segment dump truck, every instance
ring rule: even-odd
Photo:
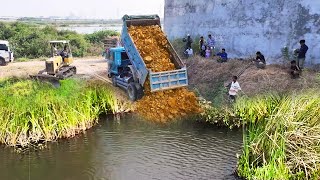
[[[126,15],[122,18],[123,22],[123,26],[121,36],[121,46],[112,48],[110,48],[107,56],[108,64],[108,77],[112,79],[112,85],[120,87],[127,91],[130,100],[135,101],[143,97],[144,95],[144,85],[149,83],[151,92],[163,91],[188,86],[187,68],[178,55],[169,41],[166,39],[168,43],[166,46],[170,55],[170,59],[175,66],[175,70],[159,72],[152,72],[152,70],[147,68],[146,64],[128,31],[129,26],[150,26],[157,25],[161,27],[160,19],[158,15],[138,16],[130,16]]]

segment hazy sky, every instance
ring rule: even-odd
[[[84,18],[97,18],[110,19],[108,18],[116,19],[121,18],[125,14],[158,14],[163,18],[163,12],[164,0],[10,0],[8,6],[3,6],[0,12],[0,16],[15,16],[19,17],[24,16],[32,17],[37,16],[68,16],[72,15]],[[3,8],[5,7],[11,7],[9,8]]]

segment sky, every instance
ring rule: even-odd
[[[144,14],[158,14],[163,18],[164,6],[164,0],[10,0],[9,2],[11,8],[1,8],[0,16],[27,17],[36,17],[45,16],[43,17],[56,16],[63,17],[74,16],[84,18],[114,19],[119,19],[125,14],[133,15]]]

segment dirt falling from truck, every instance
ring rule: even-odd
[[[156,121],[165,122],[175,119],[181,118],[191,114],[195,114],[201,112],[197,99],[194,93],[189,91],[185,88],[182,88],[151,93],[149,81],[146,82],[144,86],[145,90],[145,96],[140,100],[136,104],[136,108],[139,114],[148,119]],[[129,27],[129,32],[134,42],[148,69],[150,69],[154,72],[168,71],[176,69],[170,58],[170,54],[167,47],[168,46],[168,42],[163,32],[160,27],[156,25],[157,26],[133,26]]]

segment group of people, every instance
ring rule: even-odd
[[[304,67],[306,56],[306,54],[309,48],[308,47],[305,42],[305,40],[300,40],[300,48],[295,50],[294,52],[295,60],[292,60],[290,63],[290,74],[292,79],[300,78],[299,77]],[[261,68],[262,69],[266,67],[266,61],[264,56],[259,50],[256,54],[256,58],[254,61],[256,65],[257,68]]]
[[[218,57],[217,61],[221,63],[229,61],[228,60],[228,55],[226,52],[225,48],[222,48],[220,52],[216,54],[214,53],[215,47],[215,41],[211,34],[209,34],[207,40],[205,40],[203,36],[200,37],[199,44],[199,51],[201,56],[207,58],[214,57],[212,56],[216,56]],[[300,48],[295,50],[295,52],[296,60],[293,60],[289,63],[291,63],[290,70],[291,77],[294,79],[299,77],[301,73],[301,71],[304,67],[305,60],[306,58],[306,54],[308,50],[308,46],[305,44],[305,40],[300,40],[300,44],[301,46]],[[184,54],[185,52],[186,57],[191,57],[195,54],[192,48],[193,39],[191,37],[189,33],[187,36],[188,37],[183,39],[184,42],[186,42],[185,49]],[[255,63],[256,67],[260,69],[264,69],[266,66],[266,61],[264,55],[259,51],[257,52],[256,53],[256,58],[252,61]]]
[[[213,56],[218,56],[218,62],[227,62],[228,58],[228,56],[225,49],[223,47],[220,52],[216,54],[214,54],[215,45],[215,41],[210,33],[206,41],[203,36],[200,37],[199,46],[199,51],[201,56],[207,58],[209,58]],[[291,78],[295,79],[299,77],[304,66],[306,57],[306,54],[309,48],[306,44],[305,40],[300,40],[300,48],[295,50],[294,52],[296,58],[290,62],[291,66],[290,67],[290,72]],[[237,76],[233,76],[233,80],[232,81],[229,85],[229,92],[228,92],[230,100],[233,102],[235,101],[237,94],[241,89],[241,88],[237,80],[238,78]],[[259,51],[256,52],[256,57],[253,61],[256,67],[260,69],[264,69],[266,66],[266,60],[264,55]],[[182,39],[186,42],[185,51],[185,55],[188,57],[194,56],[193,55],[192,45],[193,41],[190,35],[188,33],[187,38]]]
[[[295,54],[296,60],[292,60],[291,62],[290,71],[291,77],[294,79],[299,78],[300,75],[302,70],[304,69],[305,60],[306,58],[306,54],[309,48],[308,47],[306,44],[305,40],[300,40],[300,48],[295,50],[294,52]]]
[[[203,36],[200,37],[199,44],[199,51],[201,56],[207,58],[213,57],[214,56],[218,56],[218,57],[217,61],[222,63],[223,62],[227,62],[228,58],[225,48],[222,48],[220,52],[216,54],[214,53],[215,49],[215,41],[211,34],[209,34],[207,40],[205,40]],[[189,33],[187,36],[187,38],[184,38],[183,41],[186,42],[184,54],[188,57],[190,57],[194,55],[194,52],[192,48],[193,39],[191,37]]]

